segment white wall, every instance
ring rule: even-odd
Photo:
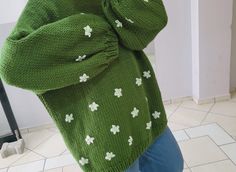
[[[168,24],[155,39],[156,57],[156,73],[162,96],[164,100],[173,99],[180,97],[191,96],[192,94],[192,86],[191,77],[192,73],[191,64],[191,19],[191,12],[190,10],[191,4],[189,0],[180,0],[176,1],[170,0],[166,0],[164,1],[168,15]]]
[[[233,0],[199,0],[199,53],[200,61],[199,59],[200,71],[200,82],[200,98],[212,97],[216,97],[229,94],[230,72],[231,41],[231,34],[232,14],[232,10]]]
[[[24,7],[27,1],[28,0],[1,0],[0,5],[0,24],[15,22],[17,18],[18,18],[20,13]]]

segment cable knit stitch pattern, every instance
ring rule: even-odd
[[[38,97],[45,107],[58,128],[69,150],[82,169],[87,172],[118,172],[126,170],[166,128],[167,122],[166,113],[164,108],[160,91],[152,65],[143,50],[167,24],[167,16],[162,0],[95,0],[91,1],[65,0],[28,0],[27,4],[17,22],[14,28],[5,41],[1,51],[0,66],[1,79],[10,85],[31,91]]]

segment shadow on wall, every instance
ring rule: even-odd
[[[231,57],[231,67],[230,86],[231,90],[236,89],[236,2],[234,2],[233,5],[233,15],[232,32],[232,40]]]

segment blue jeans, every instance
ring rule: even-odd
[[[149,146],[145,152],[137,159],[134,162],[125,172],[182,172],[184,167],[183,167],[184,162],[182,154],[180,149],[169,127],[167,127],[161,135],[155,140],[153,144]]]

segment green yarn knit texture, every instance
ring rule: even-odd
[[[116,172],[125,171],[154,141],[165,130],[167,123],[166,113],[164,108],[160,91],[152,65],[143,50],[157,35],[166,25],[168,20],[165,8],[161,0],[71,0],[28,0],[27,4],[20,16],[15,26],[5,41],[1,50],[0,65],[0,71],[1,79],[7,84],[30,91],[36,95],[45,107],[62,135],[66,145],[84,172]]]

